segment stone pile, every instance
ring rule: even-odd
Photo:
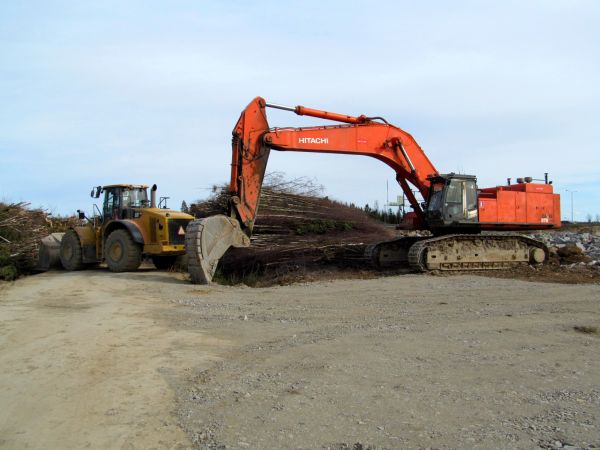
[[[561,262],[571,266],[584,264],[600,268],[600,233],[564,231],[552,231],[550,232],[542,232],[528,235],[529,236],[546,244],[550,250],[552,254],[556,254],[561,257]],[[562,261],[563,257],[571,256],[572,257],[578,254],[581,256],[580,261],[576,263],[568,260]]]

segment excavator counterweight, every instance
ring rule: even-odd
[[[478,189],[476,176],[439,173],[422,149],[410,134],[379,117],[353,116],[307,108],[303,106],[290,107],[266,102],[262,97],[256,97],[242,113],[233,131],[230,197],[227,214],[193,221],[188,227],[186,241],[192,281],[198,283],[211,282],[219,260],[229,247],[248,247],[257,214],[264,175],[271,150],[368,156],[380,160],[392,169],[413,210],[411,221],[413,227],[432,231],[434,238],[405,238],[371,246],[369,255],[377,267],[384,267],[391,264],[406,263],[417,270],[478,270],[508,267],[515,264],[544,262],[549,252],[541,243],[519,235],[487,235],[482,231],[512,231],[560,228],[560,198],[546,179],[544,183],[532,183],[532,179],[524,179],[512,185]],[[289,111],[301,115],[339,122],[337,124],[297,128],[271,128],[267,122],[266,107]],[[421,194],[425,202],[420,204],[412,189]]]

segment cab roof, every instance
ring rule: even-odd
[[[102,187],[103,190],[109,188],[118,188],[137,189],[146,189],[149,187],[146,185],[142,185],[122,184],[115,184],[111,185],[107,185]]]
[[[464,180],[477,181],[477,177],[473,175],[459,174],[453,172],[446,174],[432,175],[428,176],[428,180],[432,183],[440,183],[440,182],[444,183],[450,179],[460,179]]]

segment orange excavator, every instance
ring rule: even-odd
[[[418,271],[439,270],[480,270],[506,268],[521,264],[541,264],[548,258],[548,250],[543,243],[520,234],[507,232],[560,228],[560,196],[553,193],[553,187],[546,174],[544,182],[534,182],[529,176],[506,185],[480,189],[475,176],[451,173],[441,174],[409,133],[388,123],[383,117],[352,116],[307,108],[302,106],[290,107],[267,102],[258,96],[243,111],[233,131],[229,210],[227,215],[218,215],[190,222],[186,231],[186,246],[191,277],[194,283],[210,283],[219,260],[229,247],[248,247],[257,214],[263,180],[270,150],[360,155],[374,157],[391,167],[414,212],[408,213],[404,223],[413,229],[430,230],[432,237],[409,236],[372,245],[367,250],[368,256],[377,268],[406,264]],[[334,125],[293,128],[271,128],[267,122],[266,108],[275,108],[339,123]],[[412,184],[425,200],[421,204],[414,194]]]

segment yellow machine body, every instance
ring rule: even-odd
[[[103,258],[103,243],[110,232],[120,228],[127,229],[132,235],[135,241],[143,246],[143,253],[150,255],[181,255],[185,253],[185,232],[188,221],[193,220],[193,216],[185,213],[157,208],[133,208],[140,216],[131,219],[113,220],[103,223],[97,219],[92,223],[82,226],[73,227],[78,236],[82,247],[84,263],[101,262]],[[174,236],[181,237],[174,241]]]
[[[94,188],[92,192],[92,197],[99,198],[101,192],[105,193],[102,209],[90,219],[86,225],[78,226],[73,228],[79,239],[82,251],[82,262],[86,264],[102,262],[106,257],[104,246],[109,235],[115,231],[121,229],[126,230],[135,243],[139,245],[143,254],[150,256],[176,256],[185,254],[185,234],[187,225],[194,217],[186,213],[157,207],[155,196],[156,187],[153,185],[151,201],[147,197],[147,185],[116,184],[107,186]]]

